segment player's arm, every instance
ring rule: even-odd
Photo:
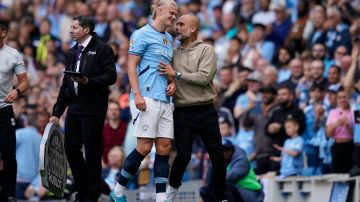
[[[8,102],[10,103],[17,99],[21,94],[27,90],[29,85],[28,78],[26,73],[21,73],[16,75],[19,82],[19,85],[14,89],[8,93],[4,99],[4,102]]]
[[[146,104],[144,99],[141,94],[141,92],[139,86],[137,71],[137,67],[140,62],[141,58],[141,56],[130,54],[129,53],[128,66],[128,75],[131,87],[133,91],[134,95],[134,101],[137,109],[144,111],[146,110]]]
[[[132,90],[134,94],[134,101],[137,109],[144,111],[146,110],[146,104],[144,98],[142,97],[139,85],[138,78],[137,69],[142,57],[146,51],[147,44],[146,37],[146,33],[145,33],[138,30],[134,32],[130,38],[130,45],[128,53],[129,53],[128,64],[128,74],[129,80]]]
[[[138,81],[137,70],[137,66],[139,63],[141,59],[141,57],[136,55],[129,54],[128,63],[128,74],[131,87],[133,90],[135,96],[138,95],[142,96],[141,95],[141,94]]]
[[[19,86],[18,84],[17,89],[19,89],[20,93],[21,94],[25,92],[25,90],[26,92],[29,86],[29,83],[28,78],[26,73],[21,73],[23,74],[17,74],[17,78],[19,82]]]
[[[29,82],[27,76],[24,62],[22,58],[18,52],[15,56],[15,71],[19,84],[16,88],[8,93],[4,99],[4,102],[12,102],[17,98],[19,97],[21,93],[25,92],[28,88],[29,86]]]

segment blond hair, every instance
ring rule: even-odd
[[[159,0],[159,1],[151,6],[152,18],[154,21],[156,17],[156,9],[161,6],[164,5],[172,4],[176,6],[177,8],[177,3],[173,0]]]

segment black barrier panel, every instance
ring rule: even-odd
[[[63,197],[65,186],[66,186],[67,162],[66,156],[64,148],[62,135],[57,125],[50,122],[46,127],[40,147],[40,173],[42,181],[42,185],[49,191],[59,197]]]

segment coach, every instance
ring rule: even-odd
[[[174,95],[175,108],[174,115],[174,133],[177,155],[171,168],[169,183],[170,185],[167,191],[169,201],[173,201],[181,184],[181,180],[187,165],[191,158],[192,146],[195,136],[198,135],[202,140],[209,154],[214,172],[213,179],[214,177],[215,190],[214,194],[216,198],[215,201],[225,201],[225,187],[226,171],[217,113],[213,104],[213,99],[217,96],[212,84],[216,69],[216,57],[213,47],[197,39],[197,36],[200,25],[199,20],[196,16],[190,15],[182,15],[179,19],[176,25],[176,29],[177,37],[182,44],[174,50],[173,65],[174,70],[168,65],[161,63],[159,67],[161,72],[176,79],[177,90]]]

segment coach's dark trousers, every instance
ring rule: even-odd
[[[3,162],[2,170],[0,170],[0,185],[1,189],[0,192],[0,201],[7,201],[7,197],[15,197],[16,177],[17,170],[16,155],[16,144],[15,123],[14,114],[11,106],[7,106],[9,107],[0,108],[0,148],[1,158]]]
[[[199,135],[205,146],[209,154],[213,169],[213,180],[214,178],[216,200],[220,201],[225,199],[225,191],[226,187],[225,183],[226,175],[226,171],[220,132],[219,128],[217,112],[211,103],[206,105],[183,107],[176,107],[174,113],[174,132],[175,144],[177,152],[177,155],[173,163],[171,170],[169,182],[171,186],[177,188],[181,186],[181,180],[188,163],[191,159],[192,147],[195,136]]]
[[[68,161],[74,178],[76,190],[79,192],[77,198],[81,201],[97,201],[100,195],[101,177],[101,156],[102,134],[105,117],[99,117],[86,115],[70,114],[68,112],[65,122],[65,149]],[[85,159],[81,150],[84,143],[85,150]]]

